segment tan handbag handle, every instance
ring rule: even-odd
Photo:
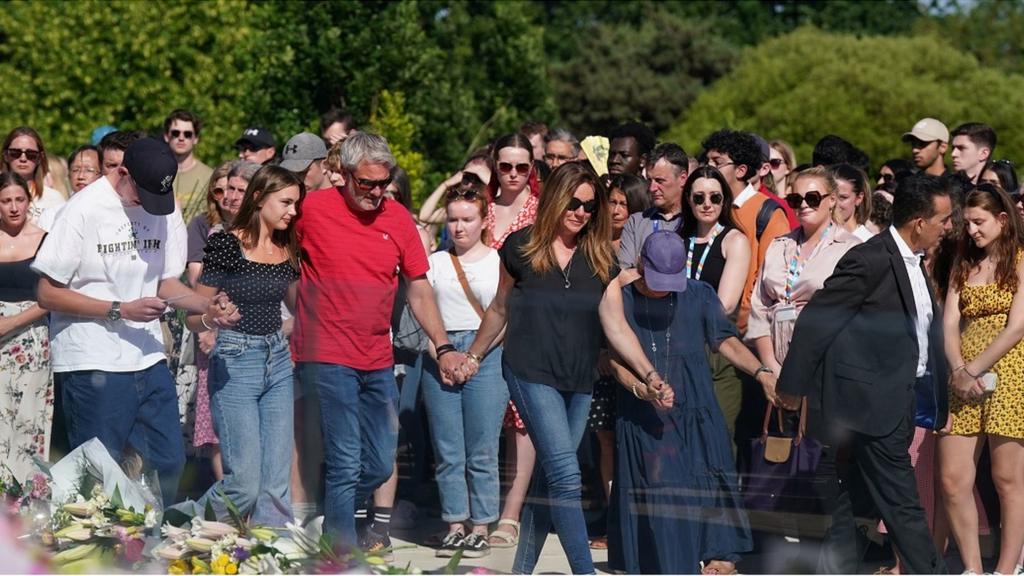
[[[449,253],[460,284],[469,303],[481,320],[484,318],[484,309],[471,291],[463,269],[459,260],[452,249]]]
[[[797,434],[793,440],[793,445],[799,445],[805,434],[806,429],[807,403],[806,397],[802,399]],[[762,429],[762,441],[767,440],[768,432],[773,405],[767,403]],[[782,408],[775,408],[778,413],[778,424],[779,432],[783,434],[782,413]]]

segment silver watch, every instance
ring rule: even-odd
[[[122,316],[120,307],[122,302],[116,301],[111,302],[111,306],[106,315],[107,320],[113,322],[121,320]]]

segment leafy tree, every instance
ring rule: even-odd
[[[373,129],[386,138],[399,166],[405,170],[411,182],[413,199],[418,203],[424,189],[422,179],[425,162],[422,154],[412,149],[417,133],[416,126],[405,111],[405,96],[399,92],[395,93],[385,90],[380,93],[379,103],[371,114],[370,122]]]
[[[815,142],[826,133],[838,134],[863,148],[876,164],[887,158],[908,156],[909,150],[899,137],[921,117],[932,116],[942,120],[951,128],[964,121],[981,121],[992,125],[1000,137],[999,155],[1014,158],[1024,158],[1024,122],[1017,112],[1024,104],[1024,77],[981,66],[976,59],[931,36],[910,38],[858,37],[823,32],[813,28],[804,28],[746,51],[737,67],[700,96],[663,138],[682,142],[689,150],[697,150],[702,137],[722,127],[752,130],[767,138],[780,138],[794,144],[799,162],[808,161]]]
[[[1019,31],[1024,27],[1024,3],[1017,1],[993,0],[979,0],[969,4],[966,8],[954,2],[949,13],[934,18],[922,19],[915,27],[920,31],[949,39],[954,45],[973,54],[983,65],[995,67],[1011,72],[1024,73],[1024,42]]]

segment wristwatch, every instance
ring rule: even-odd
[[[118,321],[122,318],[120,306],[121,306],[121,302],[117,301],[113,301],[110,308],[107,313],[106,317],[108,321],[114,322]]]
[[[753,377],[756,381],[757,376],[761,373],[764,372],[770,374],[774,374],[773,370],[763,365],[762,365],[753,373]]]

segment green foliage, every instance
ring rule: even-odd
[[[715,34],[707,24],[653,8],[653,13],[636,25],[602,23],[594,26],[572,59],[552,67],[556,96],[560,105],[564,122],[583,136],[589,134],[601,134],[625,120],[636,119],[659,131],[668,127],[707,84],[721,76],[730,68],[735,49]]]
[[[379,102],[371,116],[370,121],[372,129],[386,138],[399,166],[405,170],[411,182],[414,202],[418,206],[424,188],[422,180],[425,164],[423,155],[413,150],[417,132],[415,124],[405,110],[405,96],[400,92],[392,92],[385,90],[381,92]]]
[[[682,119],[664,134],[664,138],[682,143],[689,150],[699,150],[699,141],[714,130],[727,127],[754,131],[767,138],[781,138],[795,146],[798,162],[808,162],[815,142],[826,133],[838,134],[866,150],[875,165],[891,157],[907,157],[910,149],[899,138],[922,116],[941,118],[951,129],[963,121],[979,121],[991,124],[1000,136],[999,156],[1024,158],[1024,122],[1017,112],[1024,104],[1024,78],[980,66],[976,59],[934,37],[890,38],[829,34],[813,28],[805,28],[746,51],[739,66],[698,97]],[[967,93],[953,87],[980,87]]]
[[[921,20],[917,26],[917,30],[949,39],[954,45],[975,55],[983,65],[996,67],[1006,71],[1020,73],[1024,72],[1024,42],[1019,31],[1024,27],[1024,2],[1001,0],[979,0],[971,4],[971,10],[965,11],[955,4],[953,13],[941,17]]]

